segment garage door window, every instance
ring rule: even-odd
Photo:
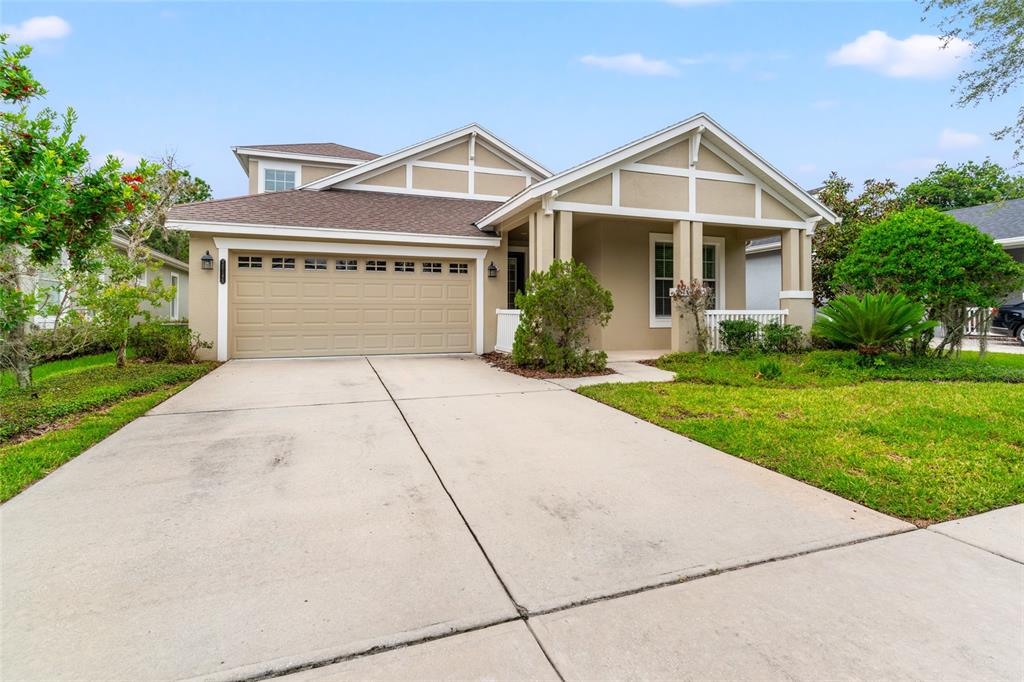
[[[357,260],[353,259],[337,259],[336,262],[336,270],[343,271],[356,271],[358,267]]]
[[[383,260],[368,260],[366,264],[366,271],[371,272],[386,272],[387,268],[387,262]]]
[[[394,264],[394,268],[395,272],[415,272],[415,266],[413,262],[407,261],[396,261]]]
[[[238,268],[243,269],[262,269],[262,257],[256,256],[239,256],[237,260]]]
[[[422,265],[422,271],[425,273],[430,273],[437,274],[442,272],[442,264],[439,262],[424,262]]]
[[[464,263],[449,263],[449,274],[468,274],[468,264]]]
[[[292,257],[272,257],[271,266],[271,270],[295,270],[295,259]]]
[[[304,258],[304,270],[327,270],[326,258],[316,258]]]

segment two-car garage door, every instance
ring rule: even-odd
[[[321,254],[232,252],[230,259],[228,312],[230,357],[243,358],[398,353],[472,352],[474,339],[474,265],[473,261],[403,257],[325,255]]]

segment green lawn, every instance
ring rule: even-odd
[[[0,446],[0,502],[6,501],[21,491],[123,426],[146,412],[190,383],[183,382],[123,401],[107,409],[98,411],[77,419],[67,428],[56,429],[37,437],[14,445]]]
[[[818,352],[773,358],[782,368],[781,378],[771,381],[759,377],[759,368],[769,357],[683,354],[663,358],[658,365],[679,372],[676,384],[609,384],[579,389],[581,393],[681,434],[889,514],[920,522],[935,522],[968,515],[1024,501],[1024,385],[1024,356],[990,354],[984,361],[966,353],[958,360],[942,362],[886,357],[884,366],[861,369],[850,352]]]
[[[10,375],[0,376],[0,501],[4,501],[182,388],[210,371],[216,363],[180,364],[135,362],[122,369],[116,368],[114,354],[108,353],[44,364],[33,369],[33,387],[19,390]]]

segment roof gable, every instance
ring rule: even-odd
[[[394,192],[437,196],[462,197],[503,201],[530,183],[551,176],[550,172],[538,163],[477,124],[465,126],[304,185],[302,189],[323,190],[331,188]],[[406,179],[403,183],[400,168],[405,170]]]
[[[692,201],[702,186],[709,198],[722,198],[723,204],[733,188],[724,186],[727,182],[736,181],[751,185],[751,220],[798,224],[817,217],[835,223],[839,219],[831,210],[776,169],[706,115],[702,113],[649,135],[557,174],[528,187],[477,223],[481,230],[517,213],[526,205],[543,197],[562,202],[578,188],[591,186],[603,177],[612,176],[611,183],[621,191],[622,173],[645,173],[689,182],[689,195],[673,211],[682,215],[688,211],[696,217],[709,211],[694,211]],[[775,217],[762,216],[764,195],[770,197],[769,210]],[[607,203],[617,207],[616,196]]]

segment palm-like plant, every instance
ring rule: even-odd
[[[925,320],[925,307],[901,294],[866,294],[863,298],[847,295],[836,298],[822,309],[812,328],[812,333],[843,345],[854,346],[862,356],[875,356],[900,341],[916,337],[936,326],[937,322]]]

